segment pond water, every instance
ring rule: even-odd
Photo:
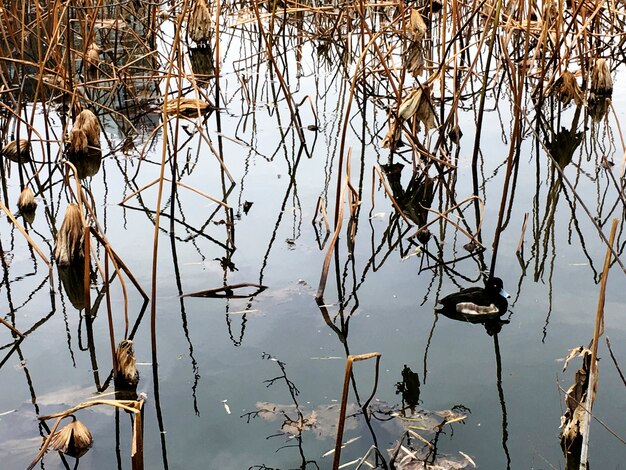
[[[577,357],[563,374],[564,359],[573,347],[588,346],[593,336],[606,245],[598,234],[596,223],[608,239],[612,218],[618,218],[616,252],[624,258],[624,149],[619,126],[626,115],[623,72],[615,71],[611,110],[597,122],[582,107],[564,106],[551,96],[537,107],[530,84],[519,110],[506,73],[497,74],[488,88],[476,164],[472,166],[482,83],[478,77],[453,112],[463,134],[458,144],[444,134],[445,150],[437,145],[438,129],[407,132],[395,153],[381,145],[389,124],[386,111],[397,103],[375,53],[358,62],[363,36],[345,34],[355,51],[353,60],[343,62],[342,43],[308,30],[319,18],[329,21],[342,15],[284,13],[274,26],[274,54],[270,60],[252,8],[238,11],[224,4],[219,87],[213,77],[205,84],[177,69],[172,82],[155,80],[137,111],[93,107],[103,127],[101,167],[81,182],[96,214],[92,222],[151,299],[145,300],[126,274],[112,281],[109,297],[116,343],[125,337],[125,302],[140,380],[136,390],[144,399],[142,425],[145,469],[332,468],[347,356],[380,352],[378,373],[375,358],[353,363],[340,462],[350,469],[389,465],[400,442],[430,464],[406,468],[565,469],[558,432],[566,393],[581,362]],[[1,324],[2,358],[0,365],[0,454],[3,468],[25,468],[36,456],[55,419],[42,426],[37,416],[56,414],[93,398],[114,399],[110,338],[103,274],[96,274],[96,261],[105,266],[105,248],[92,237],[91,321],[79,301],[82,277],[63,283],[53,262],[52,273],[4,213],[0,231],[3,276],[0,298],[4,319],[28,335],[18,342]],[[590,432],[589,461],[594,468],[619,469],[626,463],[626,402],[623,381],[615,365],[626,358],[624,267],[613,260],[606,289],[605,328],[599,347],[599,379]],[[23,170],[33,182],[39,206],[32,225],[17,217],[49,261],[65,210],[77,189],[72,177],[64,181],[61,140],[67,115],[28,102],[22,113],[51,144],[32,136],[34,166]],[[107,406],[94,406],[74,413],[94,435],[93,447],[76,462],[79,469],[130,468],[133,421],[129,413]],[[495,272],[511,296],[500,332],[435,314],[437,300],[464,287],[481,286],[494,254],[497,242]],[[402,196],[392,178],[374,169],[402,162],[400,185],[407,190],[415,163],[414,184],[433,177],[430,210],[407,203],[432,233],[426,244],[410,237],[420,228],[412,217],[400,218],[389,196]],[[199,89],[219,107],[200,117],[170,117],[163,128],[160,102],[172,90],[196,97]],[[156,60],[165,76],[169,51],[180,50],[185,73],[192,73],[187,47],[172,44],[180,2],[160,19]],[[561,127],[582,133],[561,179],[545,150]],[[21,189],[17,164],[4,159],[6,191],[2,196],[13,212]],[[357,203],[351,208],[346,188],[338,239],[332,244],[338,193],[347,174]],[[75,460],[50,450],[36,466],[47,469],[75,468]],[[182,295],[242,283],[252,285],[224,298]],[[161,169],[164,173],[155,275],[153,256],[159,183]],[[512,175],[506,173],[518,115],[520,137]],[[412,137],[435,159],[449,158],[444,166],[410,151]],[[330,262],[322,301],[315,301],[327,256]],[[509,182],[504,226],[498,221],[505,180]],[[440,81],[435,81],[433,102],[440,126]],[[6,136],[15,135],[15,121],[9,113],[3,119]],[[329,231],[316,208],[320,200],[328,215]],[[408,76],[401,82],[407,91],[419,80]],[[464,247],[472,240],[485,248],[469,251]],[[151,313],[155,314],[156,336],[151,337]],[[454,104],[445,100],[445,119]],[[609,337],[614,363],[604,338]],[[256,285],[268,286],[255,296]]]

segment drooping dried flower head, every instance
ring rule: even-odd
[[[572,73],[566,70],[556,81],[553,88],[552,88],[556,94],[559,100],[565,104],[569,104],[573,99],[577,107],[584,104],[583,93],[574,76]]]
[[[101,49],[97,44],[93,43],[87,48],[85,55],[85,61],[88,66],[94,69],[99,65],[100,61],[100,56],[99,56]]]
[[[87,152],[88,148],[88,142],[87,137],[84,131],[76,126],[75,125],[70,134],[70,144],[69,153],[70,157],[74,157],[83,155]]]
[[[426,132],[435,127],[435,118],[430,96],[430,89],[428,86],[414,87],[407,95],[401,103],[398,110],[398,117],[403,120],[407,120],[414,116],[423,123]]]
[[[613,85],[610,68],[606,60],[599,58],[595,63],[591,73],[591,92],[597,95],[608,96],[612,95]]]
[[[199,44],[204,44],[209,42],[213,28],[211,14],[208,6],[206,0],[198,0],[190,14],[188,25],[188,30],[189,38]]]
[[[20,139],[19,141],[12,141],[3,148],[2,152],[3,156],[14,162],[21,163],[27,162],[31,160],[30,149],[30,144],[28,140],[24,139]]]
[[[80,112],[76,119],[73,129],[77,128],[83,131],[87,139],[88,145],[96,147],[100,147],[100,124],[95,114],[91,110],[85,109]]]
[[[71,264],[74,259],[82,259],[84,255],[83,248],[83,228],[80,210],[76,204],[70,204],[67,208],[61,227],[57,233],[54,256],[59,266],[67,266]]]
[[[37,205],[34,195],[30,187],[25,187],[19,196],[17,204],[19,209],[21,213],[32,212],[36,209]]]
[[[136,368],[136,361],[134,351],[133,342],[130,340],[124,340],[119,343],[116,352],[116,356],[117,368],[115,372],[116,380],[123,380],[124,383],[131,386],[136,385],[139,379],[139,375]]]
[[[91,446],[93,442],[93,438],[89,430],[83,423],[72,416],[73,421],[54,433],[51,438],[50,442],[50,446],[55,450],[62,452],[67,455],[77,458],[85,454]]]

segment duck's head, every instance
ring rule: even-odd
[[[486,286],[486,290],[494,294],[498,294],[504,298],[508,298],[511,296],[503,289],[503,281],[497,277],[493,277],[495,278],[490,278],[487,282]]]

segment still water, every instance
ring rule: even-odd
[[[436,215],[475,194],[472,173],[477,98],[470,97],[456,116],[463,134],[459,144],[449,144],[457,168],[441,172],[418,161],[435,183],[431,211],[425,213],[432,236],[425,245],[408,239],[419,227],[399,218],[374,168],[396,161],[404,164],[401,182],[405,189],[411,176],[411,154],[402,148],[393,155],[380,144],[387,130],[387,114],[374,106],[379,96],[359,94],[348,110],[351,66],[329,65],[312,43],[288,43],[281,67],[299,114],[301,134],[295,130],[281,85],[266,61],[252,55],[244,37],[236,34],[223,47],[219,110],[199,118],[171,118],[166,127],[159,127],[161,114],[154,109],[131,131],[113,115],[101,111],[103,157],[99,170],[82,183],[92,192],[99,223],[109,243],[150,296],[157,185],[133,194],[158,178],[165,131],[168,142],[164,175],[188,186],[164,184],[156,277],[156,334],[158,369],[151,351],[150,308],[126,277],[128,310],[140,379],[137,392],[144,394],[144,467],[178,469],[331,468],[347,355],[381,353],[377,386],[365,421],[361,408],[375,389],[375,360],[354,363],[341,461],[354,469],[374,444],[382,455],[368,460],[385,468],[408,426],[399,419],[408,400],[423,418],[411,429],[432,444],[411,438],[413,449],[448,468],[536,469],[564,468],[558,434],[564,394],[581,362],[577,358],[563,374],[563,360],[572,348],[591,342],[605,247],[582,202],[607,236],[613,216],[619,219],[617,250],[623,249],[623,150],[617,125],[626,115],[626,98],[619,86],[625,75],[616,73],[613,112],[599,122],[577,117],[574,105],[560,110],[556,121],[548,106],[538,111],[529,98],[523,113],[524,135],[497,255],[496,272],[511,295],[502,331],[492,336],[481,326],[434,315],[436,300],[463,287],[481,285],[481,270],[490,265],[506,171],[514,109],[509,100],[487,97],[478,166],[478,195],[484,206],[479,232],[484,251],[470,253],[463,247],[471,240],[451,222],[475,234],[478,224],[472,204],[465,203],[462,222],[454,210],[448,224]],[[36,417],[60,412],[97,396],[112,367],[104,299],[92,324],[93,340],[90,347],[84,309],[75,307],[54,266],[52,283],[47,269],[7,217],[2,217],[0,233],[3,274],[0,301],[6,319],[29,335],[15,347],[8,329],[0,327],[3,345],[0,372],[0,453],[3,468],[25,468],[34,458],[46,433]],[[611,432],[626,436],[624,385],[602,338],[598,392],[591,429],[589,460],[593,468],[624,469],[626,447]],[[102,405],[75,413],[95,437],[93,447],[78,461],[78,469],[130,468],[132,421],[128,414]],[[359,198],[351,223],[347,201],[320,308],[315,298],[331,238],[315,209],[321,196],[332,230],[338,179],[345,176],[348,158],[351,184]],[[605,330],[618,363],[625,364],[626,347],[624,270],[613,262],[606,291]],[[59,171],[51,174],[52,188],[37,196],[39,208],[29,233],[48,256],[54,244],[50,220],[59,227],[68,200]],[[569,128],[575,119],[583,140],[563,172],[575,189],[560,181],[541,144],[547,140],[540,118],[554,120],[548,129]],[[182,295],[240,283],[268,286],[256,296],[239,298],[195,298]],[[124,336],[124,294],[115,280],[109,292],[117,341]],[[44,469],[74,468],[75,459],[50,451],[39,465]],[[15,164],[11,163],[7,198],[13,209],[21,188]],[[438,412],[448,410],[465,417],[434,432]],[[39,123],[61,134],[60,118],[54,112]],[[92,303],[103,287],[102,275],[92,281]],[[195,188],[228,204],[227,210],[187,187]],[[433,146],[438,132],[416,134]],[[34,148],[35,162],[48,159],[41,146]],[[350,115],[345,144],[341,143],[345,114]],[[600,163],[603,156],[616,164],[606,170]],[[163,25],[165,38],[174,25]],[[101,263],[105,249],[96,247]]]

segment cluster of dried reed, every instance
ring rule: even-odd
[[[156,185],[158,201],[147,211],[154,220],[150,305],[153,365],[157,366],[156,314],[159,235],[162,229],[165,184],[190,190],[216,203],[227,215],[226,227],[234,227],[232,210],[225,201],[234,181],[226,165],[220,135],[216,146],[203,121],[215,110],[217,134],[221,134],[221,36],[226,28],[250,39],[259,49],[242,54],[242,64],[249,57],[262,57],[272,79],[272,100],[288,110],[288,126],[278,125],[281,145],[290,131],[298,146],[296,163],[302,154],[310,157],[314,146],[303,130],[319,131],[315,104],[310,107],[316,123],[305,127],[302,116],[306,98],[298,103],[285,58],[285,32],[292,34],[296,52],[309,40],[320,58],[346,81],[347,96],[335,111],[340,115],[334,193],[320,199],[317,212],[331,235],[316,297],[321,308],[333,255],[338,259],[338,241],[345,232],[350,257],[355,243],[362,197],[359,177],[352,175],[349,132],[355,114],[362,114],[363,135],[371,131],[373,147],[388,149],[387,164],[372,167],[372,188],[379,182],[408,229],[396,231],[409,239],[412,247],[428,243],[432,226],[460,233],[471,256],[478,254],[479,271],[495,274],[500,236],[509,221],[522,139],[532,128],[524,111],[530,106],[559,114],[573,102],[588,123],[598,123],[608,116],[613,85],[611,75],[623,54],[625,20],[618,4],[483,1],[407,4],[401,1],[344,4],[342,8],[295,1],[252,2],[240,11],[238,3],[201,0],[175,0],[162,5],[145,1],[89,1],[33,0],[26,2],[5,2],[0,11],[2,31],[0,74],[8,85],[0,93],[2,108],[0,126],[3,209],[49,267],[50,259],[9,211],[6,168],[17,168],[21,195],[17,205],[28,224],[39,199],[46,199],[46,216],[56,240],[53,256],[62,271],[80,266],[83,275],[64,286],[75,291],[71,301],[91,316],[97,309],[91,299],[92,274],[103,280],[110,334],[111,356],[116,383],[135,388],[138,380],[129,328],[128,295],[124,279],[130,280],[144,299],[148,297],[106,238],[86,179],[99,171],[103,148],[113,153],[117,150],[99,122],[106,116],[113,116],[134,132],[133,114],[159,112],[160,120],[136,154],[140,163],[159,131],[162,135],[158,178],[134,190],[121,204],[140,198],[142,192]],[[511,98],[512,125],[490,267],[483,257],[482,229],[484,206],[478,176],[485,114],[506,95]],[[224,197],[213,197],[180,181],[178,148],[185,137],[179,121],[184,120],[216,159]],[[456,172],[463,133],[473,137],[472,157],[473,193],[459,201],[456,197]],[[49,166],[60,169],[66,212],[58,231],[51,179],[40,177]],[[111,282],[117,278],[124,302],[124,339],[116,348],[115,326],[122,321],[110,310]],[[54,439],[60,449],[82,447],[89,439],[83,429],[77,424]],[[256,85],[241,73],[242,117],[256,112]],[[38,126],[38,114],[61,116],[60,138],[52,125]],[[411,184],[405,189],[399,184],[399,159],[411,166]],[[467,107],[475,109],[475,123],[462,130],[458,116]],[[570,160],[576,146],[561,159],[545,145],[559,172]],[[380,121],[368,128],[364,111],[371,103]],[[434,257],[442,273],[453,263]],[[230,231],[225,245],[229,254],[235,250]],[[439,208],[432,207],[435,193],[440,197]],[[551,134],[548,144],[561,148]],[[232,294],[231,285],[217,289]],[[598,224],[599,235],[610,245]],[[334,212],[327,207],[334,198]],[[302,56],[295,55],[298,69]],[[174,34],[162,35],[164,27]]]

